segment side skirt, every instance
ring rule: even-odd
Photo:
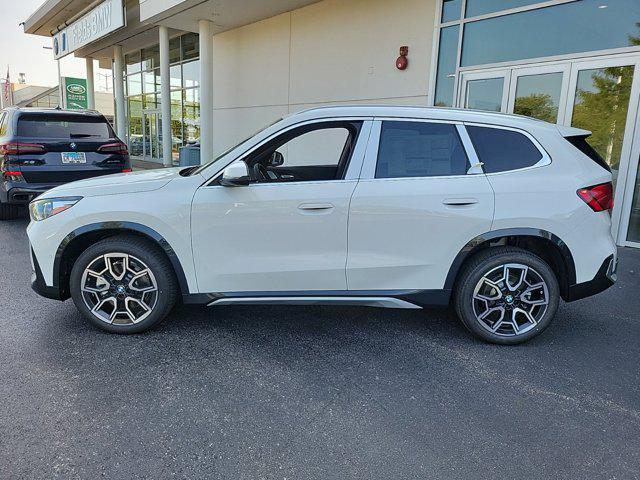
[[[451,295],[451,290],[420,290],[386,291],[309,291],[275,292],[271,291],[257,292],[240,292],[184,295],[183,300],[185,304],[198,304],[210,306],[227,305],[321,305],[347,305],[366,306],[384,308],[419,309],[425,307],[446,307],[449,303]]]

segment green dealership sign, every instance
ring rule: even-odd
[[[86,79],[63,77],[64,95],[64,102],[65,108],[75,110],[88,109],[87,84]]]

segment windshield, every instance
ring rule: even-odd
[[[189,173],[193,175],[200,173],[222,159],[224,157],[230,152],[237,148],[270,127],[283,120],[280,118],[275,121],[267,125],[241,141],[237,144],[229,148],[220,154],[210,162],[204,164],[198,168]]]

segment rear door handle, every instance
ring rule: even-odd
[[[334,205],[333,205],[329,203],[319,203],[317,204],[300,204],[298,207],[299,210],[310,211],[318,211],[329,210],[334,208]]]
[[[478,203],[478,199],[474,198],[450,198],[443,200],[442,204],[449,206],[466,206],[476,204]]]

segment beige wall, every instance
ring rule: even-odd
[[[433,43],[433,30],[436,0],[327,0],[256,23],[214,36],[214,120],[215,150],[219,152],[272,121],[289,113],[319,105],[338,103],[369,103],[426,104]],[[409,68],[405,71],[396,70],[395,63],[401,45],[409,45]]]

